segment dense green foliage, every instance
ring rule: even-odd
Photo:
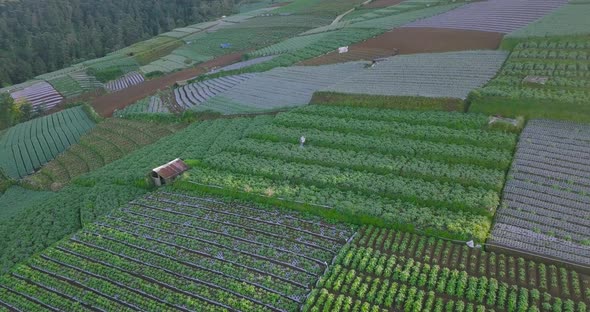
[[[196,123],[173,135],[148,146],[142,148],[125,157],[78,178],[72,183],[48,198],[32,203],[11,218],[0,222],[0,251],[0,271],[4,272],[16,264],[81,228],[82,224],[90,223],[99,217],[149,191],[150,187],[146,179],[151,169],[178,157],[185,159],[206,157],[218,153],[227,145],[247,134],[255,128],[268,122],[268,116],[254,119],[248,118],[219,120]]]
[[[381,110],[365,108],[318,106],[314,105],[278,115],[271,124],[249,134],[247,138],[228,146],[223,152],[194,163],[195,167],[186,175],[187,185],[219,186],[230,192],[243,192],[291,201],[326,206],[336,210],[347,221],[354,215],[359,221],[366,217],[382,219],[383,225],[453,237],[484,239],[491,224],[490,218],[499,202],[499,197],[516,139],[516,135],[487,130],[487,117],[482,115],[470,115],[455,113]],[[302,135],[306,138],[305,148],[299,148],[298,141]]]
[[[465,111],[465,102],[457,98],[440,98],[420,97],[398,96],[367,95],[365,94],[351,94],[319,91],[314,94],[310,104],[315,104],[339,106],[353,106],[373,108],[405,109],[418,110],[431,110],[454,111]]]
[[[153,143],[161,138],[169,135],[182,128],[182,124],[161,124],[149,122],[137,122],[111,118],[99,124],[87,134],[81,137],[79,143],[72,145],[69,149],[47,164],[41,170],[26,178],[27,182],[39,188],[55,190],[59,189],[78,176],[97,169],[122,157],[142,147]]]
[[[475,250],[438,239],[368,227],[364,227],[351,243],[343,248],[326,274],[322,277],[304,305],[303,311],[392,311],[448,311],[586,311],[590,300],[590,277],[576,271],[505,255]]]
[[[95,126],[95,122],[87,115],[83,107],[79,106],[23,123],[8,129],[0,138],[0,168],[10,177],[17,179],[32,173],[64,151],[71,145],[77,143],[80,137]]]
[[[0,129],[5,129],[10,127],[14,125],[37,117],[42,113],[39,109],[35,110],[33,109],[31,104],[27,102],[17,102],[7,93],[0,93]]]
[[[41,2],[34,0],[0,2],[0,72],[0,86],[22,82],[34,76],[66,67],[76,62],[101,57],[111,52],[169,30],[223,15],[231,12],[234,4],[231,0],[202,1],[198,0],[180,0],[160,2],[138,0],[128,1],[107,1],[53,0]]]
[[[576,38],[549,38],[524,40],[516,45],[498,76],[484,87],[471,93],[470,98],[470,111],[491,114],[500,114],[508,116],[524,116],[528,118],[542,118],[565,119],[580,121],[590,121],[590,108],[587,104],[590,99],[590,82],[589,65],[590,55],[588,51],[590,44],[585,36]],[[526,80],[527,77],[532,78],[540,77],[547,80],[542,83],[537,83]]]
[[[11,186],[2,194],[0,194],[0,220],[5,220],[19,213],[22,209],[35,202],[47,198],[53,194],[49,192],[34,191],[18,186]]]
[[[354,227],[343,224],[331,224],[316,218],[272,208],[245,206],[236,202],[228,203],[209,197],[196,197],[178,193],[157,192],[152,195],[139,198],[67,239],[14,269],[11,275],[0,277],[0,301],[24,309],[37,304],[69,310],[74,306],[89,305],[104,311],[120,311],[132,305],[146,311],[297,311],[306,294],[328,266],[327,264],[354,233]],[[12,297],[11,293],[27,294],[25,298]]]

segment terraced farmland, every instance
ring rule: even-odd
[[[33,84],[22,89],[11,91],[11,96],[17,101],[25,100],[31,104],[35,108],[39,108],[45,110],[52,108],[59,104],[64,99],[49,83],[42,81],[44,82],[37,82]]]
[[[329,224],[317,219],[279,210],[222,202],[212,198],[193,197],[178,193],[159,192],[138,199],[81,231],[16,268],[11,274],[0,278],[0,305],[28,311],[86,309],[110,311],[147,310],[212,311],[297,311],[311,288],[327,267],[328,263],[354,233],[354,228],[344,225]]]
[[[105,84],[105,88],[110,91],[113,92],[119,91],[128,87],[142,83],[144,80],[144,76],[137,72],[131,72],[116,80],[112,81]]]
[[[78,82],[68,75],[64,75],[51,80],[48,82],[65,98],[69,98],[74,97],[80,95],[83,91],[82,87],[78,83]]]
[[[285,200],[331,207],[315,209],[318,214],[329,213],[331,217],[342,218],[354,222],[376,222],[383,225],[452,237],[484,240],[491,225],[491,217],[499,203],[499,193],[503,185],[504,173],[510,165],[512,150],[516,141],[515,135],[485,130],[488,118],[482,115],[468,115],[457,113],[401,111],[324,106],[308,106],[277,115],[271,125],[266,126],[228,147],[221,153],[203,160],[198,167],[191,169],[187,184],[215,185],[229,190],[263,195]],[[306,137],[306,148],[300,148],[298,142],[301,135]]]
[[[423,27],[444,28],[498,32],[503,33],[508,33],[525,26],[533,22],[563,5],[567,3],[567,0],[523,0],[519,1],[507,0],[487,0],[470,3],[451,11],[425,19],[416,21],[403,27]]]
[[[544,118],[567,119],[581,121],[590,121],[590,107],[586,104],[590,99],[590,82],[589,65],[590,55],[587,50],[590,46],[584,37],[561,39],[537,39],[527,40],[517,45],[497,77],[478,92],[479,98],[475,98],[471,107],[471,111],[510,116],[522,115],[531,118]],[[526,77],[535,79],[539,78],[546,80],[541,82],[528,81]]]
[[[364,67],[362,63],[347,63],[345,64],[330,65],[319,67],[295,67],[277,68],[261,73],[209,99],[198,106],[197,110],[210,110],[228,114],[267,111],[307,104],[311,100],[313,93],[323,87],[329,86],[336,80],[347,75],[353,75]]]
[[[493,77],[500,68],[506,57],[506,53],[501,51],[469,51],[432,54],[422,54],[395,56],[379,63],[373,68],[366,69],[351,75],[330,86],[322,88],[321,91],[378,95],[411,96],[466,98],[471,90],[484,84]]]
[[[571,3],[563,6],[535,22],[508,34],[507,38],[513,39],[517,38],[536,37],[585,35],[590,33],[590,20],[586,17],[590,16],[590,3]]]
[[[237,70],[250,66],[266,62],[271,60],[277,56],[274,55],[271,55],[267,56],[259,57],[238,62],[230,65],[215,69],[209,72],[209,74],[213,74],[225,71]]]
[[[174,89],[174,96],[177,104],[183,109],[192,109],[207,101],[208,99],[233,88],[256,76],[253,74],[243,74],[241,75],[227,76],[194,83]]]
[[[115,117],[123,118],[127,118],[139,115],[150,114],[169,114],[171,109],[172,103],[170,103],[171,98],[168,97],[172,96],[166,92],[158,95],[150,96],[128,106],[121,110],[114,113]]]
[[[492,234],[492,243],[547,257],[584,265],[590,265],[590,195],[590,141],[590,128],[586,125],[564,122],[540,120],[530,121],[521,136],[513,165],[504,192],[504,201],[498,212]]]
[[[76,177],[99,168],[120,158],[142,147],[150,144],[179,130],[183,125],[170,125],[147,122],[140,122],[111,118],[100,123],[88,133],[80,138],[79,143],[72,145],[69,149],[47,164],[35,174],[25,178],[28,182],[39,188],[56,190],[62,187]]]
[[[71,145],[77,143],[80,137],[94,127],[94,122],[87,116],[82,107],[76,107],[19,124],[7,130],[0,138],[0,168],[9,176],[16,179],[23,177],[32,173],[64,151]]]
[[[343,248],[326,274],[322,277],[304,305],[303,311],[514,311],[586,311],[590,302],[590,276],[573,270],[496,253],[484,252],[438,239],[364,226],[351,243]]]

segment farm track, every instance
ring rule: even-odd
[[[302,62],[298,65],[318,65],[331,64],[350,61],[367,60],[378,58],[388,57],[395,54],[395,49],[400,54],[405,54],[428,53],[473,50],[494,50],[498,48],[503,36],[501,33],[466,30],[443,29],[431,28],[399,28],[359,43],[350,46],[348,53],[340,54],[336,51],[308,60]]]
[[[92,102],[92,105],[98,114],[104,117],[111,117],[114,111],[125,107],[160,90],[163,90],[173,85],[178,81],[183,80],[190,79],[205,73],[211,68],[229,65],[240,60],[242,56],[243,52],[236,52],[236,53],[225,55],[203,63],[196,67],[184,70],[168,75],[147,81],[123,90],[95,98]]]

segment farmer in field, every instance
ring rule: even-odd
[[[306,140],[307,139],[303,136],[301,136],[300,139],[300,147],[303,148]]]

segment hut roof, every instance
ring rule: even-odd
[[[156,173],[164,179],[168,179],[173,178],[181,174],[189,169],[188,165],[184,161],[178,158],[168,163],[153,169],[152,171]]]

